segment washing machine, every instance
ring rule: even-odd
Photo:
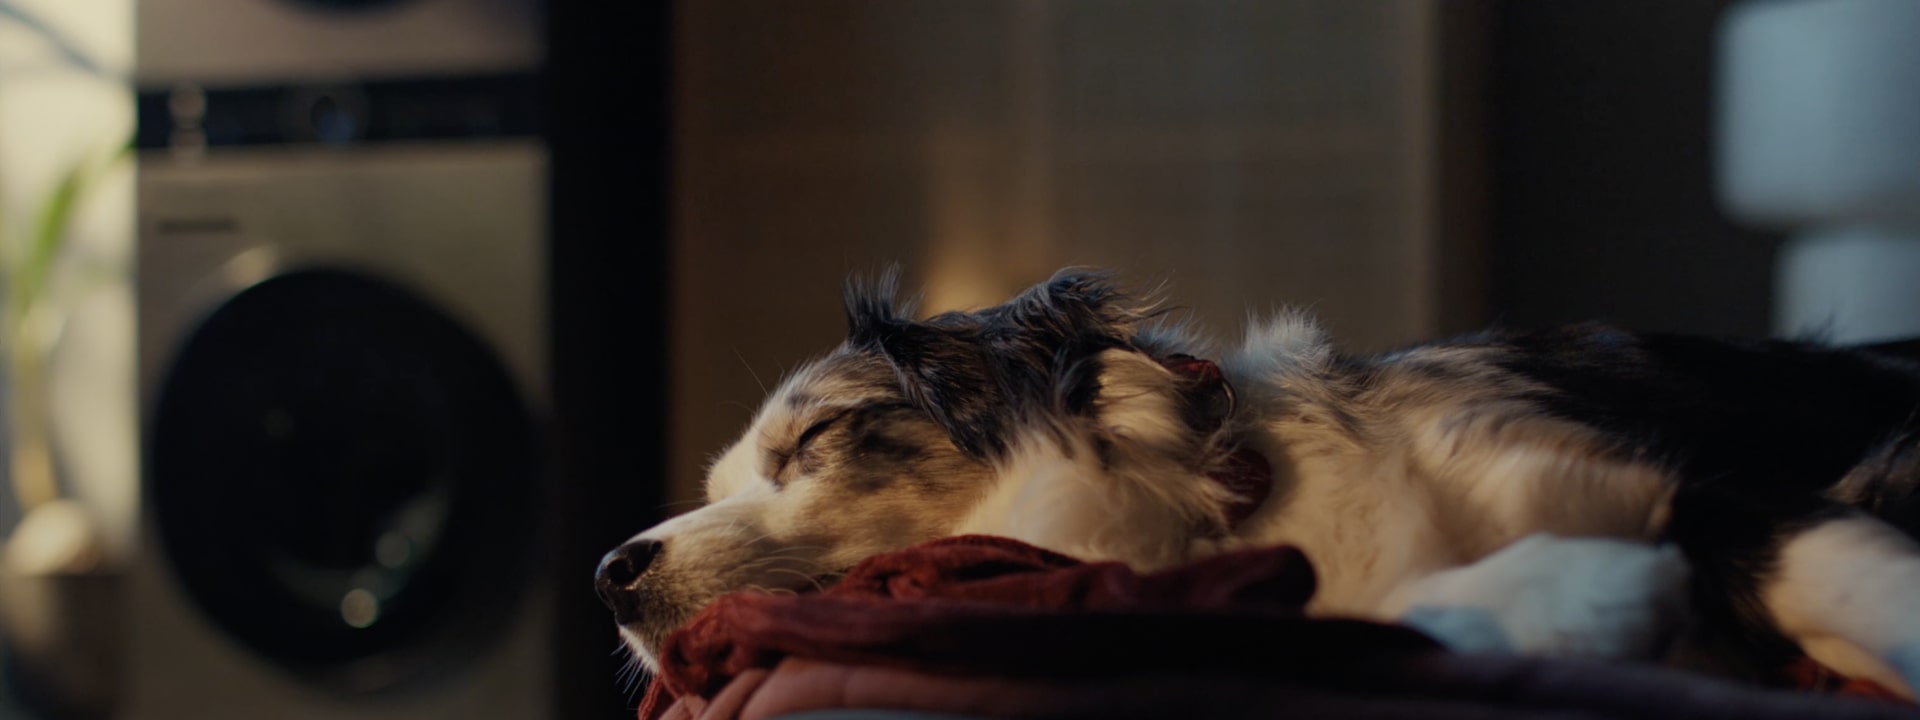
[[[552,599],[535,551],[553,523],[546,477],[546,152],[539,135],[540,8],[535,2],[504,0],[146,0],[138,8],[138,377],[142,414],[141,546],[129,572],[128,673],[122,706],[129,718],[535,718],[553,715]]]

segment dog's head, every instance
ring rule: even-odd
[[[712,464],[707,482],[708,505],[651,528],[607,555],[596,582],[630,646],[649,664],[665,636],[718,596],[738,590],[805,591],[825,584],[864,558],[964,531],[1004,535],[1093,559],[1115,559],[1146,567],[1175,561],[1227,528],[1229,493],[1206,479],[1212,463],[1218,462],[1233,394],[1212,364],[1192,358],[1176,333],[1143,329],[1155,312],[1096,273],[1065,272],[998,307],[916,320],[895,302],[892,274],[873,284],[849,283],[846,299],[849,338],[830,354],[794,372],[768,397],[744,434]]]

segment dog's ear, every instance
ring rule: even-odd
[[[998,308],[1005,322],[1052,350],[1077,347],[1093,353],[1110,348],[1128,348],[1139,335],[1140,326],[1161,313],[1158,292],[1137,296],[1118,287],[1111,273],[1086,269],[1065,269]]]
[[[1132,335],[1138,322],[1150,312],[1115,284],[1110,273],[1093,270],[1069,268],[1056,273],[1051,279],[1027,290],[1004,307],[1016,325],[1058,340],[1083,342],[1101,339],[1123,342]]]
[[[1004,450],[1005,427],[1010,411],[997,373],[985,348],[968,329],[938,327],[926,324],[904,323],[880,335],[879,347],[894,367],[907,397],[946,430],[958,449],[973,457],[983,458]]]
[[[1098,389],[1098,354],[1107,349],[1129,346],[1138,323],[1152,311],[1116,287],[1107,273],[1067,269],[1000,306],[971,313],[951,312],[923,321],[912,321],[910,311],[895,302],[898,274],[891,269],[870,282],[850,281],[845,296],[850,348],[880,352],[893,366],[909,399],[945,428],[956,446],[974,457],[986,457],[1005,450],[1008,427],[1023,413],[1063,412],[1074,416],[1086,411]]]
[[[843,289],[843,298],[848,327],[848,342],[858,347],[876,344],[880,335],[911,318],[911,309],[900,306],[896,298],[900,269],[895,265],[887,268],[871,279],[850,275]]]
[[[910,309],[896,302],[898,270],[891,267],[870,281],[850,280],[844,294],[849,333],[847,343],[852,348],[880,353],[893,367],[908,398],[945,429],[958,448],[972,456],[983,457],[1002,449],[1005,404],[977,325],[951,320],[938,324],[912,321]]]

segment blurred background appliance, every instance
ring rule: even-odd
[[[151,0],[138,6],[138,354],[144,449],[141,556],[130,563],[129,673],[124,709],[131,718],[538,717],[555,715],[553,584],[542,549],[555,508],[541,430],[548,425],[547,152],[539,134],[540,4],[501,0]]]

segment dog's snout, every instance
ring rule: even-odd
[[[641,596],[634,585],[659,554],[664,544],[656,540],[636,540],[623,545],[604,555],[596,573],[595,585],[598,595],[616,617],[616,621],[623,624],[636,620],[640,615]]]

